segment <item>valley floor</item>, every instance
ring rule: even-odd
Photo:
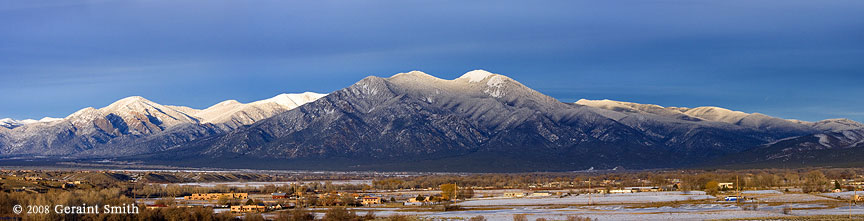
[[[415,208],[369,208],[357,209],[359,215],[365,213],[360,211],[373,211],[376,216],[387,216],[395,214],[416,216],[437,219],[469,219],[473,217],[482,216],[489,220],[513,220],[514,215],[523,214],[530,220],[541,218],[549,220],[565,220],[572,216],[602,220],[694,220],[772,218],[797,218],[832,215],[848,219],[849,214],[859,218],[864,214],[864,204],[859,203],[850,207],[848,198],[852,193],[826,194],[785,193],[777,191],[755,191],[742,193],[751,200],[740,203],[726,202],[698,190],[689,193],[677,192],[657,192],[606,194],[597,194],[591,197],[584,195],[565,197],[545,197],[505,198],[501,197],[473,199],[457,203],[461,208],[455,211],[427,211]],[[839,200],[835,196],[842,196]]]

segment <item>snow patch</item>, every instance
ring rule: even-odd
[[[40,118],[39,122],[52,122],[56,121],[63,120],[63,118],[55,118],[49,117],[45,117],[41,119]]]
[[[728,109],[717,107],[698,107],[689,110],[684,113],[687,115],[713,121],[725,122],[727,123],[734,124],[738,122],[745,117],[746,117],[750,114],[738,111],[733,111]]]
[[[230,105],[243,104],[236,100],[225,100],[227,101],[223,101],[219,103],[213,106],[226,106]]]
[[[506,77],[499,75],[495,75],[488,80],[486,84],[487,84],[488,88],[487,88],[483,91],[493,97],[499,98],[505,95],[502,89],[504,86],[507,79]]]
[[[500,88],[501,87],[506,83],[504,82],[508,79],[506,77],[499,75],[495,75],[487,81],[487,86]]]
[[[815,136],[819,138],[819,141],[818,141],[821,145],[826,147],[830,147],[830,143],[827,135],[823,134],[817,134],[813,136]]]

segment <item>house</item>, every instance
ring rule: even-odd
[[[269,209],[274,210],[280,210],[284,208],[283,206],[279,204],[274,204],[276,205],[269,206]]]
[[[526,193],[524,192],[505,192],[504,195],[504,197],[515,198],[525,197]]]
[[[382,204],[382,200],[381,197],[375,197],[365,196],[367,197],[363,197],[361,203],[364,205]]]
[[[608,192],[613,193],[633,193],[633,190],[631,189],[619,189],[617,190],[611,190]]]
[[[242,213],[249,212],[265,212],[267,208],[266,206],[262,205],[241,205],[237,206],[231,206],[231,212],[238,212]]]
[[[553,194],[547,191],[543,191],[541,192],[537,192],[531,193],[532,198],[533,197],[537,197],[550,196]]]
[[[287,198],[287,193],[278,192],[276,193],[272,193],[271,196],[272,199],[287,199],[288,197]]]
[[[718,185],[720,189],[733,189],[734,187],[734,183],[729,182],[727,183],[719,183]]]
[[[631,187],[633,188],[629,188],[635,192],[659,192],[660,190],[660,188],[658,187]]]

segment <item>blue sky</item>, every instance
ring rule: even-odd
[[[541,92],[567,102],[585,99],[608,99],[673,106],[714,106],[804,120],[847,118],[864,122],[864,1],[760,0],[723,1],[677,0],[649,1],[234,1],[0,1],[0,118],[62,117],[87,106],[101,107],[126,96],[139,95],[162,104],[177,104],[203,108],[229,98],[246,102],[268,98],[280,93],[311,91],[324,93],[338,90],[370,75],[385,76],[417,69],[442,78],[454,78],[475,68],[505,74]]]

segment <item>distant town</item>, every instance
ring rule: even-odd
[[[19,217],[27,220],[54,219],[102,219],[109,215],[121,220],[159,219],[179,220],[197,217],[192,220],[411,220],[422,219],[509,220],[569,220],[626,219],[638,214],[651,218],[737,219],[786,218],[864,218],[863,201],[864,169],[812,169],[629,171],[499,174],[418,173],[274,172],[101,170],[0,170],[0,208],[4,217]],[[134,205],[137,213],[126,215],[98,214],[58,214],[51,212],[13,211],[13,206],[58,205],[107,205]]]

